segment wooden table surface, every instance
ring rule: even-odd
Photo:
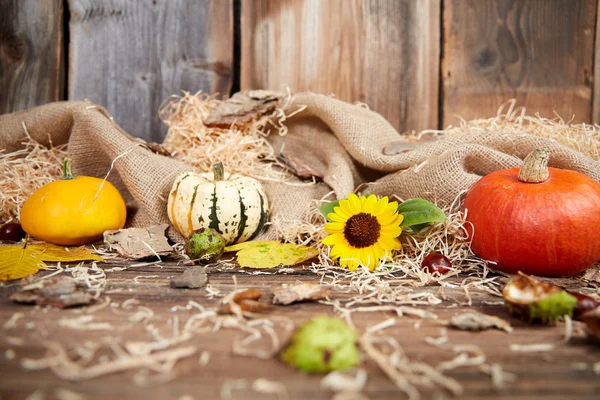
[[[232,344],[241,334],[240,330],[223,328],[215,332],[197,334],[172,348],[194,347],[194,353],[177,361],[173,369],[174,375],[145,375],[137,369],[77,382],[61,379],[48,369],[32,370],[23,368],[24,360],[44,357],[49,342],[59,342],[72,354],[76,347],[99,347],[100,360],[115,356],[110,343],[122,345],[128,341],[149,341],[151,330],[156,329],[165,337],[170,337],[174,325],[181,326],[198,310],[183,309],[191,300],[206,307],[216,307],[220,299],[208,297],[206,289],[176,289],[169,287],[169,278],[181,272],[182,266],[163,264],[115,271],[113,262],[106,265],[107,285],[97,304],[111,303],[93,308],[91,313],[84,308],[61,309],[20,305],[8,300],[16,285],[0,287],[0,399],[26,398],[91,399],[157,398],[166,399],[268,399],[287,398],[282,394],[268,394],[251,389],[261,377],[282,384],[291,399],[332,399],[336,393],[319,387],[322,376],[303,373],[285,365],[277,358],[263,359],[233,355]],[[477,345],[484,354],[486,365],[499,364],[503,370],[516,375],[516,381],[495,389],[489,374],[483,373],[480,366],[460,367],[443,373],[463,385],[463,394],[454,395],[443,389],[417,386],[422,398],[505,399],[543,398],[560,399],[600,399],[600,377],[594,373],[594,364],[600,361],[600,347],[580,333],[582,327],[576,321],[574,335],[566,345],[560,343],[565,334],[565,323],[560,323],[553,327],[533,326],[510,317],[498,297],[489,294],[472,292],[472,306],[467,306],[464,291],[445,288],[445,296],[455,300],[418,308],[435,312],[440,320],[422,319],[410,316],[396,317],[396,324],[385,330],[385,334],[396,338],[410,360],[424,362],[435,368],[457,356],[452,346]],[[287,273],[252,275],[238,269],[209,271],[209,285],[225,295],[234,289],[234,276],[238,288],[250,287],[262,289],[269,298],[274,288],[297,281],[318,283],[319,277],[309,270],[298,268]],[[473,332],[447,329],[447,342],[439,347],[426,342],[443,335],[443,321],[465,310],[475,310],[500,317],[510,322],[514,329],[512,333],[496,330]],[[360,364],[368,373],[368,381],[361,397],[340,396],[337,398],[399,399],[406,398],[372,360],[367,358]],[[315,302],[272,307],[266,317],[280,316],[290,318],[296,325],[318,314],[336,315],[332,306]],[[353,320],[359,331],[395,316],[391,311],[354,313]],[[518,352],[510,349],[510,344],[555,343],[555,350],[540,352]],[[78,330],[60,321],[92,315],[85,326],[98,329]],[[151,309],[153,314],[138,322],[131,316],[143,310],[143,306]],[[417,290],[439,293],[440,286],[432,285]],[[334,291],[329,298],[342,298],[349,295]],[[23,313],[20,319],[15,313]]]

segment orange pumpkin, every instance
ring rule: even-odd
[[[539,276],[556,277],[573,276],[581,272],[600,259],[600,184],[591,178],[578,172],[547,167],[549,152],[545,150],[536,150],[526,157],[522,167],[497,171],[485,176],[476,183],[467,194],[463,208],[467,215],[467,229],[472,240],[472,250],[482,258],[496,263],[495,268],[510,273],[522,272]]]

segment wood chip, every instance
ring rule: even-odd
[[[242,125],[265,115],[272,113],[276,108],[280,101],[284,96],[284,94],[265,90],[250,90],[236,93],[230,98],[222,102],[215,108],[211,111],[204,121],[204,125],[211,127],[228,128],[234,125]]]
[[[258,313],[265,311],[267,307],[267,305],[259,299],[263,296],[263,292],[257,289],[251,288],[252,289],[241,290],[233,294],[230,300],[224,299],[219,310],[219,313],[224,314],[236,314],[239,311],[243,312]],[[237,312],[235,308],[240,308]]]
[[[136,260],[151,257],[157,257],[169,255],[175,252],[165,236],[165,232],[168,226],[167,224],[162,224],[143,228],[133,228],[117,230],[108,230],[104,232],[104,242],[108,245],[111,250],[115,250],[123,257]]]
[[[193,289],[200,288],[206,285],[208,278],[207,279],[206,268],[203,266],[194,266],[187,269],[181,274],[172,278],[170,282],[171,287],[176,288],[189,288]]]
[[[48,305],[59,308],[64,308],[78,306],[88,304],[93,301],[93,296],[77,287],[75,281],[71,278],[63,276],[57,276],[50,278],[37,281],[32,283],[33,278],[24,280],[19,290],[10,296],[10,299],[16,302],[25,304]]]
[[[496,329],[503,330],[509,333],[512,332],[512,328],[508,322],[500,318],[476,312],[466,312],[453,316],[448,325],[453,328],[463,330],[478,331],[492,329]]]
[[[315,284],[298,283],[291,285],[283,285],[282,288],[275,290],[273,300],[273,304],[280,305],[287,305],[298,302],[305,301],[314,301],[324,299],[328,296],[331,291],[331,287]]]

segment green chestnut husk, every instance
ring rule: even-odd
[[[344,370],[356,366],[360,361],[356,332],[340,319],[324,316],[318,316],[298,328],[292,338],[291,342],[282,355],[282,360],[289,365],[307,372],[316,373],[324,373],[336,370]]]
[[[191,260],[197,260],[206,263],[212,263],[217,261],[222,256],[226,244],[224,239],[216,230],[209,228],[201,228],[198,230],[194,231],[186,241],[184,248],[185,252]]]
[[[572,316],[577,303],[577,298],[569,294],[565,291],[557,286],[540,281],[524,274],[520,274],[510,278],[503,289],[503,296],[507,307],[510,313],[520,317],[530,322],[541,322],[547,324],[552,324],[561,319],[566,315]]]

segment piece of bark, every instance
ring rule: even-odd
[[[276,92],[264,90],[250,90],[237,93],[214,108],[205,119],[202,123],[209,127],[228,128],[233,125],[242,125],[260,117],[271,113],[275,110],[280,101],[284,96],[284,94]]]
[[[303,179],[312,178],[316,178],[321,180],[324,178],[324,174],[314,169],[309,165],[299,158],[291,155],[285,155],[283,153],[276,157],[276,159],[281,165],[283,167],[298,177]]]
[[[158,143],[141,141],[140,139],[141,145],[141,146],[156,154],[168,157],[172,156],[170,152],[162,145]]]
[[[297,283],[292,285],[285,285],[278,289],[274,293],[273,304],[282,305],[288,305],[296,302],[307,301],[314,301],[323,299],[327,297],[331,291],[331,287],[315,284]]]
[[[169,243],[165,235],[165,231],[169,225],[162,224],[143,228],[134,228],[115,230],[108,230],[104,232],[104,242],[109,245],[110,250],[115,250],[123,257],[136,260],[149,257],[164,256],[172,254],[174,250]]]
[[[90,294],[78,288],[74,280],[64,276],[58,276],[33,282],[29,280],[24,281],[18,291],[11,295],[10,299],[18,303],[28,304],[45,305],[50,305],[59,308],[64,308],[88,304],[92,302],[93,298]]]
[[[448,325],[453,328],[463,330],[478,331],[490,329],[496,329],[503,330],[509,333],[512,332],[512,328],[509,323],[500,318],[476,312],[466,312],[453,316]]]
[[[193,289],[200,288],[206,285],[207,279],[206,268],[203,266],[195,266],[185,270],[182,274],[172,278],[170,282],[171,287],[176,288],[189,288]]]

